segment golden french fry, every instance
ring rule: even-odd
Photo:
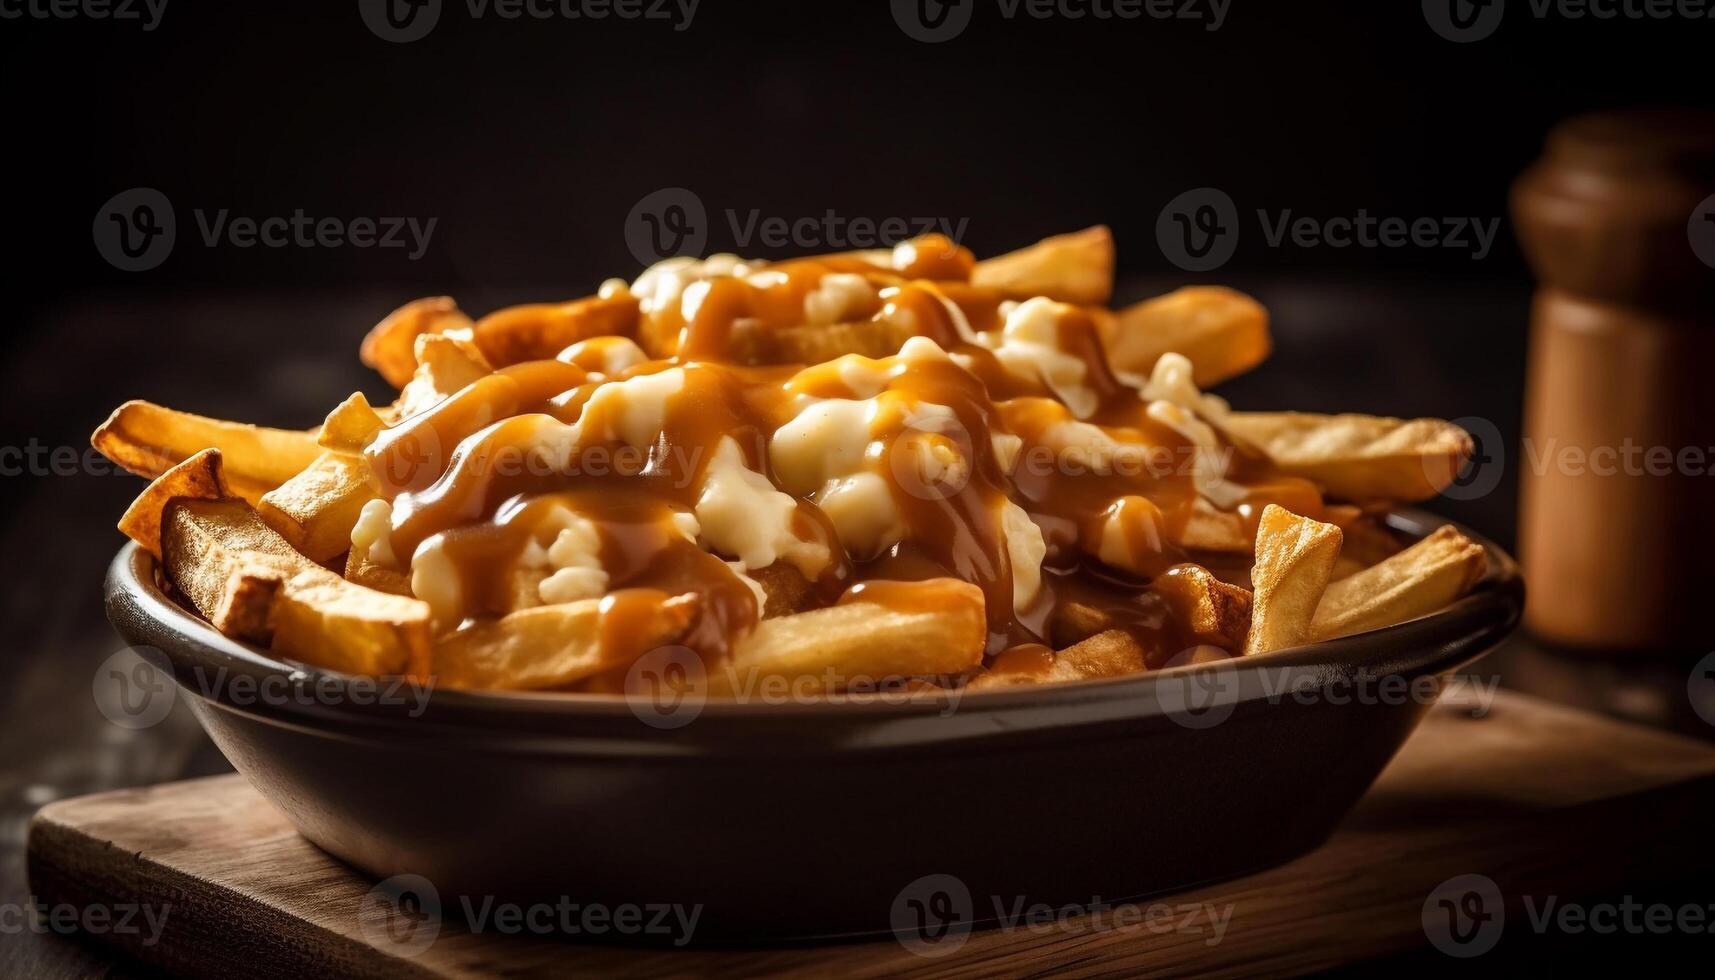
[[[1412,546],[1364,570],[1331,584],[1323,595],[1311,626],[1312,639],[1322,640],[1380,628],[1424,616],[1447,605],[1471,589],[1484,574],[1487,564],[1485,549],[1450,526],[1444,526]]]
[[[162,521],[168,505],[177,499],[221,500],[231,497],[223,476],[221,455],[218,450],[209,449],[195,454],[157,477],[130,505],[118,524],[120,530],[157,558],[162,556]]]
[[[1063,600],[1054,608],[1049,625],[1049,638],[1057,649],[1063,649],[1114,627],[1114,618],[1096,606],[1074,600]]]
[[[1219,510],[1199,496],[1195,502],[1185,526],[1173,538],[1173,542],[1188,550],[1230,554],[1249,554],[1252,550],[1252,540],[1246,529],[1243,518],[1237,513]]]
[[[1106,305],[1112,293],[1115,258],[1113,239],[1108,227],[1099,225],[1077,232],[1054,236],[1013,252],[978,262],[970,278],[973,285],[994,289],[1019,298],[1043,296],[1062,302],[1095,306]]]
[[[421,673],[426,670],[430,639],[428,606],[418,600],[385,594],[350,583],[299,554],[242,500],[174,498],[167,503],[162,525],[162,566],[169,580],[222,634],[271,645],[274,650],[307,663],[355,673]]]
[[[197,416],[136,399],[123,404],[92,434],[91,444],[111,461],[133,473],[152,479],[204,449],[219,449],[222,456],[222,470],[229,489],[253,503],[261,494],[291,478],[314,460],[319,452],[314,432],[275,429]]]
[[[614,667],[602,649],[600,599],[588,599],[575,602],[522,609],[495,619],[482,621],[441,637],[436,644],[431,665],[434,683],[451,688],[534,690],[564,688]],[[658,647],[680,639],[695,617],[698,605],[695,595],[669,598],[647,622],[648,636],[627,639],[642,648]]]
[[[760,682],[781,679],[818,690],[849,684],[875,683],[894,678],[958,674],[981,664],[987,629],[981,590],[972,584],[950,580],[934,580],[946,599],[934,608],[898,610],[876,603],[859,601],[764,620],[736,646],[729,662],[708,665],[708,685],[715,696],[744,696]]]
[[[419,337],[416,345],[417,369],[411,380],[402,389],[393,407],[395,419],[408,418],[428,409],[493,371],[485,357],[471,343],[442,335],[429,334]]]
[[[409,571],[393,569],[370,562],[364,549],[354,548],[348,554],[343,577],[352,582],[381,592],[404,596],[412,596]]]
[[[401,388],[412,378],[418,362],[415,356],[415,342],[421,335],[470,330],[473,321],[459,309],[451,298],[442,296],[419,299],[406,304],[391,313],[373,328],[363,340],[360,349],[361,362],[375,369],[395,388]]]
[[[273,637],[272,614],[283,580],[295,573],[274,556],[249,553],[232,569],[224,590],[217,595],[218,605],[206,616],[223,635],[267,645]]]
[[[1163,353],[1180,353],[1192,362],[1194,383],[1203,389],[1247,371],[1266,359],[1272,348],[1266,310],[1250,296],[1224,287],[1188,287],[1121,309],[1115,315],[1096,319],[1112,364],[1116,369],[1147,376]]]
[[[473,342],[490,363],[498,367],[529,360],[552,358],[565,348],[579,341],[606,335],[632,336],[636,333],[639,317],[638,299],[628,292],[609,297],[591,297],[558,304],[528,304],[499,310],[477,321],[473,331]]]
[[[317,437],[318,444],[325,449],[351,454],[360,453],[386,423],[360,391],[353,394],[329,413]]]
[[[244,567],[266,564],[277,578],[320,568],[293,550],[285,540],[265,525],[245,501],[179,498],[167,504],[161,524],[162,567],[168,580],[223,634],[261,641],[257,626],[268,622],[268,606],[274,591],[234,574]]]
[[[250,576],[279,582],[268,619],[272,628],[271,650],[315,666],[357,674],[402,674],[426,680],[431,666],[431,628],[429,606],[420,600],[380,592],[351,583],[319,566],[282,577],[277,565],[242,565],[240,579]]]
[[[1045,651],[1024,651],[1026,657],[1007,665],[978,674],[966,685],[968,689],[976,690],[1044,683],[1059,683],[1135,674],[1147,669],[1147,650],[1128,632],[1118,629],[1106,629],[1050,655]],[[1016,656],[1017,650],[1002,657]]]
[[[1453,481],[1474,449],[1468,433],[1447,421],[1424,418],[1409,420],[1353,414],[1329,415],[1290,412],[1276,413],[1232,412],[1224,425],[1230,435],[1261,450],[1285,473],[1316,481],[1331,495],[1353,501],[1422,501],[1435,496]]]
[[[315,562],[326,562],[349,550],[351,533],[366,503],[380,495],[367,458],[327,451],[300,473],[262,496],[256,507],[258,515],[298,551]]]
[[[1112,629],[1092,636],[1056,653],[1050,679],[1056,681],[1089,679],[1118,676],[1141,672],[1146,669],[1146,650],[1131,634],[1122,630]]]
[[[473,341],[449,335],[431,334],[419,338],[414,349],[419,368],[426,369],[443,390],[456,390],[493,371],[494,367]]]
[[[1253,597],[1249,590],[1226,583],[1203,566],[1187,563],[1174,566],[1152,581],[1151,587],[1167,600],[1175,612],[1175,621],[1183,625],[1190,645],[1210,645],[1233,651],[1244,649],[1249,629]]]
[[[749,344],[752,352],[751,362],[761,364],[818,364],[850,353],[878,359],[896,354],[910,335],[898,323],[882,320],[868,320],[822,326],[806,326],[757,331]]]
[[[1250,627],[1243,651],[1247,655],[1265,653],[1306,643],[1315,612],[1332,573],[1343,540],[1340,528],[1296,515],[1272,503],[1265,508],[1257,531],[1255,559],[1252,570],[1253,596]]]

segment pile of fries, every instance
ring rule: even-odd
[[[399,391],[380,408],[354,393],[312,431],[278,430],[194,416],[138,400],[121,405],[92,437],[96,449],[151,482],[118,526],[157,559],[161,582],[223,633],[313,666],[365,675],[405,675],[453,688],[623,692],[638,662],[664,648],[698,660],[710,695],[739,697],[768,679],[829,693],[886,685],[977,688],[1098,678],[1273,651],[1395,624],[1436,612],[1472,588],[1485,572],[1484,549],[1450,527],[1404,548],[1382,522],[1388,508],[1433,497],[1454,478],[1472,450],[1468,435],[1445,421],[1238,411],[1202,389],[1257,366],[1272,347],[1264,309],[1242,293],[1197,286],[1112,311],[1113,242],[1100,226],[985,260],[934,234],[885,249],[768,263],[727,256],[670,260],[581,300],[509,308],[472,320],[448,298],[419,299],[388,315],[364,339],[360,356]]]

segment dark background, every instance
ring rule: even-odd
[[[964,242],[985,255],[1099,221],[1112,225],[1120,244],[1121,301],[1195,282],[1223,282],[1253,292],[1272,308],[1278,352],[1261,370],[1222,388],[1240,407],[1437,415],[1491,428],[1492,492],[1434,506],[1510,544],[1530,277],[1506,221],[1507,191],[1555,121],[1592,108],[1708,101],[1711,22],[1537,19],[1517,0],[1492,38],[1455,45],[1432,32],[1418,3],[1233,1],[1220,31],[1182,20],[1004,19],[995,0],[978,0],[970,28],[947,44],[920,44],[896,27],[886,2],[702,0],[687,31],[661,21],[472,18],[463,0],[448,0],[433,33],[411,44],[386,43],[364,26],[355,1],[261,3],[170,1],[158,26],[79,19],[0,19],[5,343],[0,349],[1,446],[79,451],[108,410],[131,396],[252,422],[308,427],[354,388],[388,392],[354,357],[362,331],[403,300],[444,291],[475,314],[515,301],[570,298],[639,269],[623,233],[632,206],[658,188],[688,187],[709,210],[709,251],[736,249],[724,212],[782,217],[942,217],[968,221]],[[119,646],[100,615],[100,575],[121,539],[111,526],[142,482],[80,461],[65,469],[50,462],[0,476],[0,709],[0,901],[23,895],[22,845],[29,812],[55,797],[225,768],[187,716],[139,733],[105,724],[88,692],[98,664]],[[1255,211],[1278,215],[1502,218],[1493,252],[1478,262],[1467,249],[1267,247]],[[408,217],[437,220],[427,253],[413,262],[403,249],[204,246],[193,211],[239,216]],[[1190,276],[1165,261],[1153,234],[1162,206],[1185,190],[1208,186],[1228,192],[1244,218],[1236,256],[1222,270]],[[177,247],[157,269],[124,273],[102,259],[91,232],[98,212],[113,195],[138,186],[163,191],[177,213]],[[62,943],[18,962],[97,973],[103,961]],[[761,257],[800,251],[750,246]]]
[[[1537,19],[1521,0],[1489,39],[1456,45],[1432,32],[1418,3],[1292,3],[1234,0],[1219,31],[1202,21],[1003,18],[998,0],[976,0],[969,29],[950,43],[920,44],[898,28],[886,3],[702,1],[687,31],[660,20],[473,17],[463,0],[447,0],[433,32],[415,43],[386,43],[364,25],[355,2],[224,4],[170,0],[157,26],[85,19],[0,20],[10,150],[1,159],[12,219],[4,243],[13,340],[0,355],[8,443],[79,447],[107,409],[132,395],[263,422],[308,426],[354,386],[377,384],[350,356],[363,329],[402,300],[447,291],[474,313],[519,300],[581,296],[606,277],[638,271],[622,231],[632,206],[660,187],[688,187],[707,205],[710,250],[740,248],[724,215],[942,217],[966,223],[965,241],[983,255],[1094,222],[1110,223],[1119,239],[1123,300],[1193,281],[1220,281],[1253,291],[1273,308],[1281,355],[1260,373],[1228,387],[1239,405],[1484,418],[1506,438],[1516,432],[1528,275],[1505,220],[1507,188],[1557,119],[1598,107],[1689,102],[1707,96],[1707,26],[1683,21]],[[1255,211],[1279,215],[1503,218],[1493,252],[1477,261],[1466,248],[1267,247]],[[404,217],[436,221],[427,252],[414,262],[403,248],[205,246],[194,212],[235,216]],[[1189,276],[1165,262],[1153,235],[1160,209],[1179,192],[1205,185],[1228,192],[1243,217],[1236,256],[1220,271]],[[177,212],[177,247],[157,269],[124,273],[105,262],[91,239],[95,215],[114,194],[138,186],[161,190]],[[1510,542],[1513,484],[1509,471],[1494,494],[1449,511]],[[0,481],[9,514],[37,487],[28,476]],[[744,251],[764,257],[797,251],[753,244]]]

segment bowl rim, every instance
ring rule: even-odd
[[[805,751],[841,747],[895,748],[978,735],[1021,734],[1065,727],[1166,718],[1183,709],[1190,684],[1219,686],[1218,696],[1238,707],[1302,689],[1399,675],[1407,680],[1450,672],[1490,649],[1515,627],[1523,608],[1524,586],[1515,560],[1492,541],[1455,522],[1412,508],[1387,514],[1386,525],[1410,538],[1421,538],[1443,524],[1455,527],[1486,548],[1489,567],[1476,589],[1441,611],[1394,626],[1266,654],[1103,679],[907,697],[783,703],[709,699],[698,704],[695,725],[667,729],[640,724],[635,702],[620,694],[426,689],[431,709],[353,696],[352,684],[385,682],[281,659],[225,635],[161,591],[155,580],[156,559],[130,541],[119,550],[109,568],[104,587],[109,619],[129,644],[162,651],[178,684],[206,702],[282,724],[361,737],[385,729],[425,736],[480,732],[515,741],[520,736],[602,740],[590,749],[611,756],[622,741],[625,754],[654,755],[701,751],[727,737],[786,734]],[[205,684],[209,671],[313,689],[326,696],[238,702],[227,684],[211,695]]]

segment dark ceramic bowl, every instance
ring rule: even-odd
[[[1430,683],[1492,649],[1517,623],[1524,590],[1512,559],[1487,541],[1491,569],[1477,590],[1440,613],[1386,629],[1269,655],[1101,681],[1003,690],[909,702],[825,704],[710,703],[661,715],[620,697],[436,691],[424,703],[361,679],[289,664],[220,634],[157,588],[153,558],[129,545],[116,556],[106,583],[108,616],[130,644],[159,648],[209,735],[238,769],[318,846],[373,876],[422,875],[437,888],[444,908],[455,894],[502,901],[701,906],[694,942],[793,940],[980,923],[1021,899],[1061,906],[1141,897],[1273,866],[1316,847],[1368,787],[1427,712],[1431,698],[1400,696],[1400,680]],[[1442,521],[1410,512],[1390,519],[1400,533],[1420,537]]]

